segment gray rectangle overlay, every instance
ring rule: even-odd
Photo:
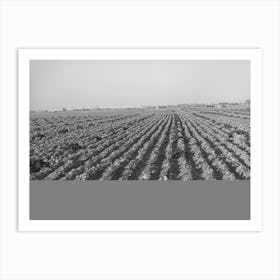
[[[168,181],[164,182],[154,181],[78,181],[30,181],[30,219],[33,220],[250,220],[250,181],[193,181],[189,182],[175,181]]]

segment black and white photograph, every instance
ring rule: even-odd
[[[276,0],[140,1],[89,1],[67,0],[60,1],[0,0],[0,106],[1,154],[0,279],[13,280],[57,280],[61,279],[102,280],[154,280],[251,279],[265,280],[280,279],[279,253],[280,214],[279,210],[280,156],[280,1]]]
[[[147,180],[168,181],[172,180],[191,181],[195,180],[216,181],[250,180],[250,60],[30,60],[30,180]]]
[[[242,229],[255,230],[259,228],[261,168],[261,114],[261,51],[256,49],[39,49],[19,49],[19,147],[20,201],[19,208],[20,230],[63,229],[72,230],[160,230],[199,230]],[[55,224],[47,221],[67,221]],[[86,222],[79,224],[80,219]],[[208,223],[211,219],[216,223]]]

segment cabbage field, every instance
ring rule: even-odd
[[[235,107],[221,108],[217,106],[200,106],[182,105],[177,106],[146,108],[71,110],[51,112],[31,112],[30,121],[30,180],[37,180],[181,180],[185,181],[196,180],[250,180],[250,110],[246,108]]]

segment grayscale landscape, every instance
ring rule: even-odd
[[[199,180],[250,180],[250,70],[248,61],[31,61],[30,98],[30,180],[180,180],[184,181]]]

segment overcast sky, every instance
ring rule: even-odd
[[[196,103],[241,102],[250,97],[250,61],[244,61],[92,61],[32,60],[30,64],[30,104],[31,110],[59,110],[63,107],[70,108],[76,107],[119,106],[158,105]]]

